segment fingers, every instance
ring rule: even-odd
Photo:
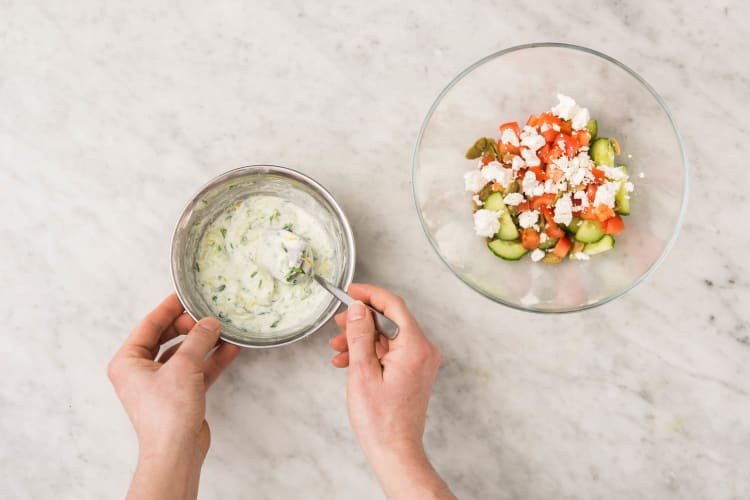
[[[372,317],[368,308],[361,301],[356,301],[349,306],[346,327],[346,336],[348,348],[350,366],[356,366],[365,372],[365,376],[382,377],[382,368],[377,358],[375,349],[376,333]]]
[[[348,350],[348,346],[346,337],[346,333],[347,332],[343,331],[335,337],[329,340],[330,347],[336,351],[340,352],[344,352]]]
[[[182,335],[186,335],[196,323],[188,313],[184,313],[179,316],[169,328],[162,333],[159,339],[159,345],[161,346],[175,338]]]
[[[397,341],[403,336],[407,337],[415,334],[420,335],[422,330],[414,327],[418,326],[414,318],[402,298],[384,289],[370,285],[364,284],[351,284],[347,291],[354,298],[370,304],[399,325],[400,329],[400,333],[396,340]]]
[[[158,352],[160,338],[163,332],[168,329],[183,312],[184,308],[174,293],[172,293],[157,306],[152,312],[147,315],[128,337],[123,345],[123,349],[126,353],[139,357],[153,359]]]
[[[190,358],[197,362],[203,362],[204,359],[213,348],[219,338],[220,328],[219,322],[215,318],[207,317],[199,321],[190,331],[185,339],[180,345],[177,352]]]
[[[204,373],[207,388],[211,386],[226,368],[236,358],[239,353],[241,348],[239,346],[225,342],[221,342],[219,346],[209,358],[204,363]]]
[[[335,321],[337,325],[341,328],[345,328],[347,315],[347,311],[343,311],[335,316]]]
[[[349,352],[343,352],[338,354],[332,358],[331,363],[334,367],[341,368],[345,368],[349,366]]]

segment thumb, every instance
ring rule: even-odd
[[[356,301],[351,304],[348,309],[346,328],[346,332],[349,355],[349,362],[350,366],[359,365],[366,369],[380,372],[380,364],[376,355],[375,344],[376,333],[373,320],[369,310],[361,301]]]
[[[218,321],[210,316],[199,321],[192,329],[179,347],[177,352],[180,352],[196,361],[202,362],[208,353],[212,350],[219,338],[220,330],[220,325]]]

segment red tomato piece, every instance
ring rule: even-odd
[[[520,146],[515,146],[511,144],[503,143],[502,141],[498,141],[498,151],[500,155],[507,153],[520,154]]]
[[[526,125],[533,127],[537,127],[538,126],[540,122],[538,117],[537,116],[532,114],[527,121]]]
[[[593,204],[596,196],[597,186],[596,184],[589,184],[587,188],[586,189],[586,193],[588,200],[590,204]]]
[[[551,128],[550,128],[539,134],[542,135],[547,143],[549,143],[553,142],[556,137],[558,133],[558,132]]]
[[[530,211],[530,203],[527,201],[522,201],[518,206],[519,211],[521,212],[525,212]]]
[[[508,123],[501,124],[499,127],[501,135],[503,134],[503,133],[506,129],[510,129],[514,131],[517,137],[520,137],[520,130],[519,126],[517,122],[506,122]]]
[[[552,205],[555,201],[556,195],[551,193],[546,193],[536,197],[532,199],[531,204],[532,209],[537,210],[541,209],[543,207],[548,207]]]
[[[532,228],[526,228],[521,231],[521,238],[522,246],[528,250],[532,250],[536,249],[539,245],[540,241],[540,236],[538,232]]]
[[[541,166],[537,166],[533,167],[528,167],[528,170],[533,172],[536,176],[536,180],[541,182],[542,181],[546,180],[546,175],[544,171]]]
[[[604,232],[607,234],[613,235],[621,232],[624,228],[624,221],[619,215],[615,215],[609,219],[604,223]]]
[[[492,156],[488,155],[482,157],[482,165],[486,165],[495,159]]]
[[[594,167],[593,169],[592,167],[592,173],[595,179],[596,183],[601,184],[603,184],[606,180],[605,172],[602,170],[598,168]]]
[[[615,216],[615,214],[612,208],[602,203],[600,203],[594,210],[594,212],[596,219],[603,223],[609,219]]]
[[[560,127],[561,127],[561,131],[562,133],[567,135],[572,133],[572,126],[570,121],[568,120],[564,120],[563,122],[562,120]]]
[[[593,207],[589,206],[587,207],[581,211],[580,216],[582,219],[591,220],[597,220],[596,214],[595,213]]]
[[[553,238],[559,238],[564,236],[564,232],[558,225],[554,220],[553,210],[548,206],[544,206],[539,208],[539,210],[544,216],[548,226],[546,231],[548,235]]]
[[[560,236],[558,241],[553,250],[553,254],[563,259],[568,253],[572,245],[570,240],[564,236]]]
[[[580,147],[585,147],[589,145],[591,138],[591,134],[587,129],[583,129],[576,132],[576,138],[578,142]]]

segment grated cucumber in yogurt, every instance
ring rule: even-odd
[[[201,293],[218,318],[254,334],[274,334],[280,330],[291,329],[311,321],[323,311],[331,300],[327,292],[310,279],[293,282],[277,280],[262,263],[263,257],[272,254],[283,258],[290,252],[295,253],[299,248],[294,240],[287,242],[268,237],[269,230],[282,230],[280,234],[293,233],[306,240],[312,253],[315,274],[331,280],[334,255],[334,246],[323,225],[301,207],[286,199],[269,195],[253,195],[229,207],[209,225],[201,240],[196,261],[196,278]]]

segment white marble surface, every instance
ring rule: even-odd
[[[360,252],[356,278],[389,287],[404,295],[444,355],[425,434],[429,455],[461,498],[691,498],[736,499],[750,498],[750,309],[747,218],[750,214],[747,107],[750,97],[749,7],[744,2],[634,2],[591,2],[570,7],[512,2],[301,2],[129,2],[0,0],[0,207],[3,241],[0,262],[3,325],[0,346],[0,498],[115,498],[124,495],[136,456],[135,438],[104,373],[106,363],[133,324],[171,289],[167,257],[172,227],[186,199],[207,179],[231,167],[271,161],[304,170],[330,188],[354,223]],[[492,304],[459,282],[441,263],[424,238],[410,196],[410,156],[421,119],[442,86],[461,68],[493,50],[540,39],[586,44],[618,58],[639,72],[667,99],[685,138],[692,169],[692,188],[686,224],[672,253],[653,276],[620,300],[584,314],[540,318]],[[214,440],[202,477],[201,498],[378,498],[382,496],[348,428],[344,403],[345,374],[328,366],[331,325],[308,340],[280,350],[244,352],[210,394],[208,416]]]

